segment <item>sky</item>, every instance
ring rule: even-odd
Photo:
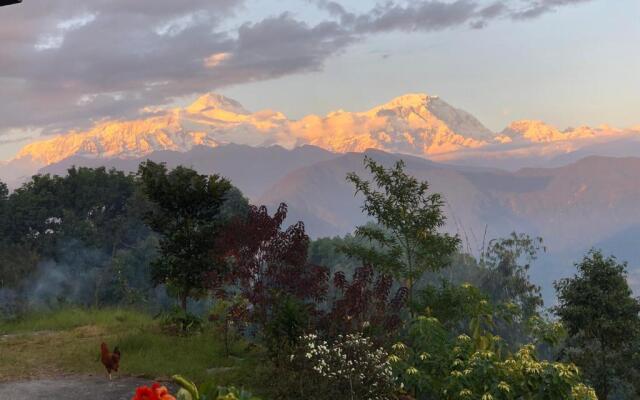
[[[0,7],[0,159],[10,158],[21,146],[40,137],[85,128],[102,119],[135,117],[145,107],[182,103],[210,90],[235,99],[251,110],[275,109],[293,118],[340,109],[362,111],[403,94],[417,92],[438,95],[456,107],[469,111],[494,131],[500,131],[514,119],[540,119],[563,129],[570,126],[606,124],[619,127],[640,126],[640,2],[633,0],[388,0],[382,2],[359,0],[113,0],[26,0],[19,6]]]

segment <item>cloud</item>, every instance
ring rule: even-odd
[[[524,7],[511,13],[511,18],[514,20],[524,20],[537,18],[547,13],[555,11],[558,7],[574,5],[581,3],[586,3],[594,0],[529,0]]]
[[[204,62],[206,67],[211,68],[215,68],[226,60],[227,60],[232,56],[231,53],[226,52],[224,53],[217,53],[213,54],[205,59]]]
[[[592,0],[447,0],[389,1],[372,5],[369,11],[352,12],[337,0],[307,0],[323,11],[324,22],[309,23],[288,12],[249,21],[242,20],[248,7],[244,0],[91,0],[31,0],[20,5],[0,9],[0,102],[0,135],[12,128],[28,129],[41,128],[46,132],[85,127],[104,118],[129,118],[145,107],[162,105],[180,97],[214,90],[231,85],[276,78],[291,74],[320,70],[328,58],[343,51],[351,44],[375,34],[394,32],[427,32],[459,27],[483,28],[498,18],[520,20],[535,18],[563,6],[587,2]]]
[[[477,15],[478,3],[470,0],[458,0],[453,2],[435,1],[423,1],[413,2],[407,6],[390,3],[378,6],[369,13],[358,17],[355,23],[356,30],[363,33],[372,32],[378,33],[382,32],[399,31],[411,32],[416,31],[434,31],[464,24]]]

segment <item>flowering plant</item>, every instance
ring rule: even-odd
[[[176,398],[169,393],[168,389],[164,386],[162,386],[158,383],[153,383],[151,387],[145,386],[138,387],[134,396],[131,400],[176,400]]]
[[[395,383],[387,352],[383,349],[375,346],[369,338],[364,337],[360,334],[340,335],[334,340],[330,342],[321,339],[315,334],[308,334],[301,337],[296,351],[289,358],[291,370],[301,374],[300,381],[305,383],[300,387],[301,397],[309,399],[344,399],[355,400],[359,399],[376,400],[384,400],[392,398],[395,390]]]

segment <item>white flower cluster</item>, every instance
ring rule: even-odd
[[[334,341],[330,343],[320,339],[314,334],[306,334],[299,339],[303,349],[299,356],[306,360],[314,372],[320,377],[336,387],[349,388],[353,397],[370,400],[385,400],[389,398],[383,393],[389,393],[394,385],[394,378],[388,353],[384,349],[376,347],[369,339],[359,334],[341,335]],[[296,357],[292,356],[292,360]]]

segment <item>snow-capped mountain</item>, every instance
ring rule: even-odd
[[[470,114],[452,107],[438,97],[415,94],[399,97],[386,104],[364,112],[335,111],[325,116],[310,115],[296,121],[288,119],[284,114],[269,110],[251,113],[235,101],[216,94],[206,94],[187,107],[161,110],[147,110],[147,115],[139,119],[126,121],[104,121],[83,132],[72,132],[29,144],[19,152],[16,158],[29,158],[41,165],[48,165],[75,155],[103,158],[125,158],[138,157],[160,150],[188,151],[194,146],[203,145],[213,147],[221,143],[247,144],[256,146],[278,144],[289,148],[304,144],[311,144],[336,152],[361,151],[371,148],[425,156],[455,151],[460,149],[481,147],[492,139],[492,133]]]
[[[99,159],[122,158],[139,158],[158,151],[186,152],[197,146],[213,147],[230,143],[254,146],[279,145],[289,149],[306,144],[313,145],[335,153],[360,152],[371,149],[418,156],[438,161],[509,168],[542,165],[572,152],[630,137],[636,140],[640,135],[640,129],[620,130],[604,126],[597,128],[582,127],[562,131],[541,121],[516,121],[500,133],[494,134],[468,112],[453,107],[439,97],[422,94],[406,94],[365,112],[334,111],[325,116],[309,115],[298,120],[289,119],[283,113],[271,110],[251,112],[236,101],[217,94],[206,94],[185,107],[142,110],[139,118],[131,120],[111,120],[99,122],[86,131],[74,131],[30,143],[21,150],[14,159],[0,164],[0,180],[16,184],[43,167],[76,156]],[[607,155],[627,155],[629,147],[623,144]]]
[[[571,128],[561,131],[555,127],[541,121],[531,120],[521,120],[512,123],[495,138],[499,143],[510,143],[517,141],[531,143],[548,143],[575,140],[585,140],[599,138],[604,138],[608,136],[617,136],[623,133],[621,130],[605,126],[594,128],[583,126],[576,128]]]
[[[308,143],[336,152],[363,151],[369,148],[423,156],[428,156],[452,152],[457,150],[482,147],[492,139],[492,133],[469,113],[454,108],[439,98],[420,94],[409,94],[392,100],[388,103],[360,113],[337,111],[330,114],[325,117],[309,116],[291,123],[292,133]]]

